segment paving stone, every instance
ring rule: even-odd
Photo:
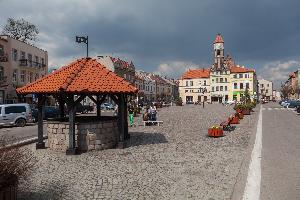
[[[87,152],[77,156],[67,156],[63,153],[58,153],[47,149],[35,150],[35,145],[28,145],[33,151],[39,161],[36,167],[26,181],[20,180],[18,199],[131,199],[223,199],[230,199],[237,176],[248,147],[250,138],[255,131],[254,125],[257,120],[257,111],[248,116],[231,132],[225,132],[225,136],[220,138],[207,138],[207,130],[211,125],[216,125],[225,120],[234,112],[231,106],[226,107],[219,104],[211,104],[204,107],[193,105],[178,107],[174,106],[158,110],[158,120],[164,120],[163,126],[142,126],[142,116],[134,118],[136,126],[128,128],[131,136],[126,143],[126,148]],[[87,148],[100,149],[104,148],[96,142],[95,144]]]

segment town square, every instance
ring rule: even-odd
[[[35,0],[31,0],[21,9],[19,0],[0,1],[0,200],[105,199],[140,199],[269,200],[300,199],[300,137],[299,133],[300,97],[300,59],[296,42],[298,38],[296,27],[291,26],[299,16],[297,10],[298,2],[288,0],[284,5],[273,2],[240,2],[232,0],[225,4],[221,2],[200,2],[193,0],[185,3],[173,0],[147,2],[131,0],[125,3],[113,0],[89,1],[45,1],[43,5]]]

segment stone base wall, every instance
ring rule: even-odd
[[[117,121],[96,121],[98,122],[92,121],[94,122],[76,123],[75,126],[75,144],[79,151],[99,150],[113,148],[116,146],[118,139],[118,132]],[[47,126],[48,138],[48,147],[52,150],[65,152],[69,146],[69,124],[65,122],[49,122]]]

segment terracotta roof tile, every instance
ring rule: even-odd
[[[182,79],[188,79],[203,78],[209,78],[210,74],[210,69],[193,69],[195,70],[190,70],[186,72],[182,75]]]
[[[17,89],[17,93],[21,94],[36,93],[57,93],[63,91],[73,93],[136,93],[138,90],[124,79],[118,76],[114,73],[109,70],[94,59],[87,58],[83,58],[77,60],[46,76],[38,80],[23,87]]]
[[[230,69],[231,73],[244,73],[251,72],[255,72],[255,70],[253,69],[249,69],[237,66],[232,66]]]

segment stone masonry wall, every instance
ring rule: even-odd
[[[76,123],[75,126],[75,144],[77,148],[81,151],[100,150],[112,148],[116,147],[118,136],[118,132],[117,121],[96,121],[98,122],[92,121],[94,122]],[[51,150],[60,151],[64,152],[69,146],[69,124],[64,122],[49,122],[47,126],[48,138],[48,146]]]

